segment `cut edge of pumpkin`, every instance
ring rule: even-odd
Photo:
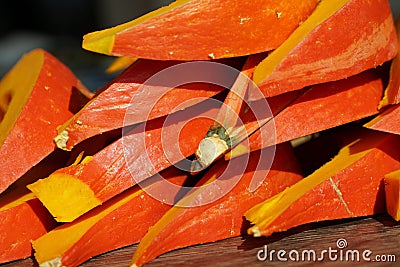
[[[112,53],[115,37],[118,33],[128,29],[144,22],[158,16],[163,14],[171,10],[179,7],[191,1],[189,0],[177,0],[169,5],[160,8],[146,14],[138,18],[111,28],[106,29],[86,34],[83,38],[82,47],[83,48],[90,51],[108,55],[111,55]]]
[[[0,100],[3,111],[2,110],[3,117],[0,123],[0,147],[2,146],[7,137],[17,120],[30,96],[32,91],[35,87],[36,82],[42,70],[42,68],[45,59],[44,50],[40,49],[36,49],[24,55],[8,73],[3,78],[0,82]]]
[[[273,51],[255,68],[253,76],[253,80],[257,85],[261,85],[264,79],[271,74],[274,70],[286,56],[291,51],[309,34],[320,24],[342,8],[346,4],[351,0],[336,0],[338,1],[321,0],[311,15],[296,29],[294,31],[278,48]]]
[[[54,217],[57,222],[71,222],[82,214],[97,206],[102,204],[102,201],[97,198],[91,188],[85,183],[73,176],[61,173],[55,173],[44,179],[41,179],[34,183],[27,186],[29,190],[31,190],[49,211]],[[68,191],[64,189],[68,187]]]

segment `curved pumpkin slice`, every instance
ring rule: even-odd
[[[234,188],[221,198],[206,205],[184,208],[183,205],[196,202],[204,190],[201,186],[193,190],[166,213],[155,225],[151,227],[138,246],[133,257],[131,266],[140,266],[150,261],[161,254],[175,249],[224,239],[240,235],[243,229],[243,214],[248,208],[281,191],[301,179],[300,170],[290,145],[286,143],[277,146],[274,161],[269,171],[265,170],[263,164],[268,160],[258,151],[250,154],[249,161],[245,171],[234,174],[240,179]],[[225,179],[222,173],[226,170],[227,162],[221,161],[209,170],[200,182],[208,183],[217,179]],[[259,177],[266,177],[255,192],[249,192],[249,186],[254,176]],[[244,165],[242,157],[238,157],[229,162],[234,166]],[[218,194],[219,187],[214,187],[209,193]],[[236,180],[233,176],[228,178]],[[257,169],[259,162],[261,166]]]
[[[264,0],[247,1],[235,0],[230,1],[222,0],[209,1],[191,0],[178,0],[167,6],[154,11],[134,20],[109,29],[91,33],[84,36],[83,43],[83,48],[92,51],[109,55],[165,60],[203,60],[242,56],[272,50],[279,46],[299,24],[305,20],[314,9],[319,1],[315,0],[294,1]]]
[[[334,158],[312,174],[289,188],[264,202],[256,205],[246,212],[245,216],[254,226],[249,229],[247,233],[257,236],[268,236],[275,232],[284,231],[296,226],[303,224],[320,221],[371,215],[385,211],[385,196],[383,190],[383,178],[386,173],[396,170],[400,167],[400,157],[398,153],[400,146],[400,137],[395,135],[366,130],[365,132],[356,136],[357,140],[341,149],[339,153]]]
[[[275,50],[262,62],[258,65],[254,72],[253,79],[267,97],[302,88],[312,84],[317,84],[346,78],[368,69],[373,68],[393,58],[397,52],[396,30],[394,25],[390,6],[387,0],[378,0],[374,1],[364,0],[321,0],[317,7],[307,20],[302,23],[280,47]],[[255,99],[259,96],[250,95],[250,99]]]
[[[59,227],[35,240],[32,243],[35,253],[35,257],[40,266],[77,266],[94,256],[125,246],[139,242],[145,234],[150,226],[154,224],[171,206],[161,202],[151,197],[144,191],[139,186],[135,186],[119,195],[93,210],[87,213],[77,220]],[[177,185],[182,185],[188,177],[173,167],[162,173],[162,176]],[[146,187],[152,187],[159,186],[160,182],[155,180]]]
[[[0,242],[0,263],[3,263],[20,259],[26,258],[32,255],[31,240],[36,239],[55,227],[56,223],[52,217],[35,196],[24,187],[16,186],[2,194],[0,198],[0,231],[1,235]]]
[[[146,83],[152,76],[168,68],[181,63],[176,61],[167,61],[169,62],[146,60],[139,60],[117,77],[78,112],[75,116],[58,127],[58,135],[55,139],[58,147],[65,150],[71,150],[75,145],[88,138],[105,132],[124,127],[124,118],[134,96],[136,103],[142,104],[134,107],[134,114],[132,107],[129,122],[133,124],[170,114],[176,107],[180,105],[184,108],[183,103],[189,103],[193,105],[207,98],[211,97],[223,91],[225,88],[209,83],[196,83],[186,84],[173,89],[164,84]],[[243,59],[222,60],[220,64],[226,64],[235,68],[240,68],[242,64]],[[147,112],[151,106],[151,113]],[[234,81],[232,76],[232,84]],[[166,94],[162,94],[167,90]]]
[[[86,212],[127,189],[191,155],[195,152],[198,144],[212,123],[207,117],[215,117],[219,107],[209,107],[210,100],[206,100],[198,105],[173,114],[169,117],[168,124],[164,118],[159,118],[137,126],[128,134],[97,153],[92,157],[87,157],[79,164],[56,170],[52,175],[27,186],[59,222],[70,222]],[[192,119],[198,115],[199,119]],[[177,140],[178,145],[172,140]]]
[[[398,55],[392,60],[389,75],[389,82],[387,87],[385,91],[384,97],[380,103],[379,108],[381,108],[387,105],[392,104],[396,104],[400,103],[400,56]],[[400,16],[396,18],[397,40],[397,46],[399,52],[400,50]]]
[[[71,118],[76,111],[87,101],[88,92],[68,68],[51,55],[43,50],[34,50],[23,57],[4,77],[0,83],[0,110],[4,113],[3,118],[0,122],[0,192],[4,191],[11,184],[56,149],[53,140],[57,126]]]

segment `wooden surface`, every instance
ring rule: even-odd
[[[318,253],[330,247],[337,249],[336,243],[339,238],[345,238],[348,244],[346,249],[363,251],[367,249],[372,251],[371,259],[378,255],[395,255],[397,262],[370,262],[367,266],[400,266],[400,224],[391,219],[388,215],[379,215],[371,217],[348,220],[335,221],[312,224],[299,227],[283,233],[277,233],[268,238],[256,238],[245,236],[233,238],[213,243],[189,247],[164,254],[145,266],[151,267],[172,266],[218,266],[222,267],[245,266],[272,266],[283,265],[287,266],[310,265],[348,266],[359,265],[367,265],[365,261],[356,262],[334,261],[329,261],[328,256],[325,257],[325,261],[316,263],[308,261],[302,262],[295,262],[291,261],[283,262],[278,261],[276,257],[274,261],[257,261],[257,251],[268,245],[268,249],[273,249],[277,251],[283,249],[287,251],[294,250],[300,251],[307,250],[314,250]],[[113,266],[111,267],[128,266],[136,246],[134,245],[98,256],[81,265],[85,267]],[[1,265],[3,267],[9,267],[13,266],[28,267],[35,266],[32,259],[25,260]]]

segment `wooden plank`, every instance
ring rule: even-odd
[[[324,249],[337,249],[336,243],[338,239],[345,238],[349,246],[343,250],[357,250],[361,252],[367,249],[372,251],[371,259],[377,255],[395,255],[397,262],[373,262],[368,266],[397,266],[400,261],[400,223],[394,221],[387,215],[378,215],[372,217],[317,223],[301,226],[282,233],[278,233],[266,238],[255,238],[248,236],[237,237],[208,244],[194,246],[166,253],[145,266],[151,267],[178,266],[219,266],[223,267],[244,266],[276,266],[284,264],[275,257],[273,261],[259,261],[256,253],[267,245],[269,249],[273,249],[277,251],[282,249],[286,251],[295,250],[299,251],[308,250],[315,250],[318,254]],[[82,267],[108,266],[117,267],[128,266],[136,245],[126,247],[94,258],[82,265]],[[323,263],[330,266],[357,265],[364,265],[365,261],[347,263],[339,260],[330,261],[327,254]],[[24,260],[1,265],[3,267],[30,267],[35,266],[32,259]],[[315,262],[296,262],[288,260],[284,266],[297,266],[301,263],[315,266]]]

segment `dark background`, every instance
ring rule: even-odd
[[[114,26],[132,19],[174,1],[172,0],[44,0],[3,0],[0,11],[0,78],[8,71],[23,54],[35,48],[43,48],[52,53],[69,67],[83,82],[86,86],[93,90],[101,86],[113,76],[104,75],[104,71],[113,58],[85,51],[81,47],[82,36],[90,32]],[[396,17],[400,12],[400,0],[390,0]]]
[[[173,0],[6,0],[1,2],[0,17],[0,77],[6,73],[24,53],[36,48],[42,48],[50,52],[68,66],[88,88],[94,90],[101,86],[113,77],[104,75],[104,71],[113,58],[108,56],[100,55],[81,49],[82,36],[87,33],[117,25],[131,20],[148,12],[173,2]]]

